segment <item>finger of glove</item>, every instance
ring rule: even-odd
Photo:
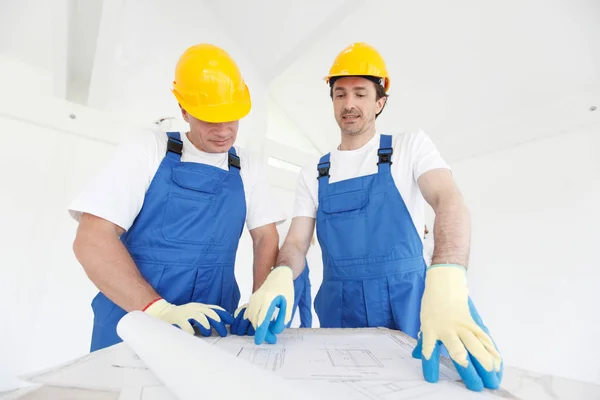
[[[221,321],[221,319],[218,313],[210,307],[203,307],[202,311],[201,312],[208,318],[212,319],[216,321]]]
[[[438,344],[436,343],[433,348],[429,356],[429,358],[425,356],[425,352],[421,358],[423,376],[426,381],[432,383],[436,383],[439,379],[439,363],[440,359],[439,348]]]
[[[234,322],[231,324],[230,329],[231,333],[239,335],[238,331],[239,331],[240,324],[244,318],[243,318],[245,309],[241,311],[243,312],[238,313],[236,310],[236,316],[235,313]]]
[[[284,324],[282,325],[290,324],[292,320],[293,309],[294,299],[294,292],[292,287],[291,296],[281,296],[283,299],[285,303],[285,315]]]
[[[261,321],[259,326],[255,328],[255,332],[254,341],[256,345],[262,344],[264,341],[270,326],[271,320],[276,307],[275,301],[272,301],[268,308],[263,308],[259,310],[259,314],[258,321]]]
[[[453,361],[454,361],[465,368],[469,365],[468,356],[468,352],[460,338],[457,332],[451,331],[452,332],[447,332],[440,336],[440,340],[444,345]]]
[[[257,326],[259,326],[266,322],[268,327],[269,322],[273,320],[274,313],[279,304],[278,300],[279,296],[275,297],[271,297],[268,301],[264,301],[260,310],[258,314],[256,322],[255,328],[258,332]]]
[[[277,340],[277,336],[272,331],[268,330],[266,335],[265,338],[265,342],[269,344],[276,344]]]
[[[192,326],[189,322],[189,321],[182,320],[174,323],[173,324],[173,325],[190,334],[193,335],[195,334],[194,328]]]
[[[462,329],[464,330],[459,331],[459,336],[466,349],[469,353],[472,360],[474,359],[488,372],[492,372],[494,369],[494,361],[492,355],[488,351],[484,345],[480,340],[472,331],[467,329]]]
[[[246,335],[248,330],[252,327],[249,320],[246,318],[240,318],[238,323],[237,328],[236,334],[240,336]]]
[[[468,302],[470,314],[473,320],[478,327],[475,331],[476,336],[478,336],[483,344],[493,357],[495,367],[502,366],[502,360],[496,345],[491,337],[489,330],[485,325],[481,317],[477,311],[473,302],[469,296]],[[497,367],[495,371],[500,371]]]
[[[244,314],[247,309],[248,305],[249,304],[246,304],[242,306],[237,308],[234,313],[234,318],[237,318],[240,313],[243,314]]]
[[[227,328],[224,322],[222,321],[217,321],[210,318],[209,317],[210,324],[215,331],[222,337],[228,336],[227,335]]]
[[[230,313],[223,309],[217,309],[216,312],[220,318],[220,321],[225,325],[230,325],[234,322],[234,318]]]
[[[421,332],[419,332],[418,337],[417,343],[412,353],[412,357],[416,359],[421,359],[422,357],[422,343]]]
[[[270,328],[271,332],[278,334],[284,331],[287,319],[288,309],[287,302],[285,296],[279,294],[273,301],[279,309],[279,312],[277,316],[276,320],[271,323]],[[291,319],[291,312],[290,317]]]
[[[472,331],[479,341],[485,348],[492,358],[495,370],[499,372],[499,367],[502,363],[502,358],[495,344],[490,335],[479,326],[477,326],[472,328]]]
[[[483,381],[477,372],[469,356],[467,355],[468,359],[466,368],[464,367],[453,360],[454,365],[461,378],[465,384],[468,389],[474,391],[482,391],[484,387]]]
[[[422,331],[421,334],[422,355],[426,358],[429,359],[436,348],[437,340],[438,340],[437,336],[434,331]]]
[[[207,318],[203,315],[198,315],[194,318],[192,318],[188,320],[200,333],[203,336],[211,336],[212,332],[211,326],[210,323]]]
[[[206,330],[206,329],[210,330],[210,324],[208,320],[207,321],[207,316],[202,312],[198,311],[190,314],[187,314],[185,320],[189,322],[194,321],[194,326],[201,327]],[[215,312],[215,315],[218,319],[218,314],[217,316]]]
[[[217,305],[211,304],[210,305],[206,305],[210,308],[215,310],[216,311],[226,311],[225,309]]]
[[[249,336],[254,336],[255,334],[255,330],[254,328],[250,323],[247,329],[247,333],[245,333]]]
[[[475,369],[477,373],[481,379],[485,388],[494,390],[499,388],[501,380],[502,375],[498,367],[498,371],[494,370],[490,371],[487,371],[476,358],[471,355],[471,360]]]
[[[251,299],[245,313],[246,318],[250,320],[251,323],[255,329],[262,324],[262,320],[259,321],[259,315],[262,308],[270,303],[267,302],[268,298],[263,299],[257,298],[252,298],[258,294],[256,292]]]

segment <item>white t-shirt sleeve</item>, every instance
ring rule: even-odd
[[[254,167],[252,173],[252,187],[249,196],[249,202],[247,209],[246,224],[249,231],[268,224],[274,223],[278,225],[285,221],[286,217],[281,208],[279,201],[275,197],[272,189],[267,179],[266,168],[265,164],[256,158],[252,164]],[[251,155],[246,155],[246,157],[251,157]]]
[[[413,177],[416,182],[422,174],[431,170],[440,168],[447,169],[451,169],[443,159],[440,153],[428,135],[422,130],[418,130],[413,136],[412,150],[411,155],[412,155]]]
[[[314,199],[317,198],[318,193],[318,185],[316,169],[317,163],[315,162],[304,167],[299,175],[296,189],[294,209],[292,217],[305,217],[316,218],[317,206]]]
[[[87,184],[83,191],[69,205],[69,213],[78,222],[82,213],[89,213],[112,222],[125,230],[130,228],[142,207],[146,192],[161,160],[156,156],[159,152],[159,141],[155,133],[149,130],[133,133],[118,146],[108,164],[91,180]]]

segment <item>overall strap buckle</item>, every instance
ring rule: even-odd
[[[180,140],[173,137],[169,137],[168,139],[167,148],[167,152],[172,152],[177,154],[181,156],[182,154],[183,146],[183,142]]]
[[[238,169],[239,170],[241,170],[241,165],[239,156],[235,155],[230,152],[228,154],[228,164],[229,168],[234,167]]]
[[[317,168],[319,173],[317,179],[320,179],[324,177],[330,177],[329,172],[331,164],[330,162],[325,162],[323,163],[319,163]]]
[[[377,153],[379,158],[377,165],[382,164],[389,163],[390,165],[394,163],[391,160],[391,159],[393,152],[393,148],[380,148]]]

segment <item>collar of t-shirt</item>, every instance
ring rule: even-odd
[[[364,157],[368,153],[376,154],[377,150],[379,146],[380,138],[380,134],[375,134],[366,144],[359,148],[354,150],[340,150],[336,148],[331,154],[332,157],[338,160],[342,160],[360,158]]]
[[[189,161],[198,162],[205,164],[216,166],[223,169],[228,169],[228,162],[227,164],[228,157],[228,153],[209,153],[199,150],[189,139],[186,134],[182,134],[181,137],[183,144],[183,158]]]

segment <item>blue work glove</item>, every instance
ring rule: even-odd
[[[258,345],[266,341],[267,343],[272,344],[276,343],[276,335],[282,333],[285,327],[291,320],[292,310],[294,302],[294,296],[293,273],[291,267],[279,266],[272,270],[265,281],[257,291],[251,295],[246,315],[252,324],[255,330],[254,343]],[[274,313],[278,308],[278,313],[276,318],[274,318]]]
[[[254,336],[255,331],[252,325],[248,319],[247,320],[246,313],[248,304],[244,304],[235,311],[233,316],[234,320],[230,327],[230,333],[241,336],[247,335],[248,336]]]
[[[494,389],[499,388],[503,372],[503,361],[488,331],[469,297],[466,279],[466,271],[462,266],[445,264],[429,266],[426,274],[425,287],[421,308],[421,330],[416,347],[413,352],[413,357],[421,359],[424,378],[429,382],[437,382],[439,378],[439,348],[441,343],[445,346],[458,372],[468,389],[480,392],[483,388]]]
[[[234,322],[233,316],[219,306],[199,303],[189,303],[179,306],[169,303],[165,299],[160,299],[147,306],[144,310],[146,313],[178,327],[184,331],[194,335],[194,326],[204,336],[210,336],[213,328],[221,337],[227,336],[227,330],[226,325],[230,324]]]

